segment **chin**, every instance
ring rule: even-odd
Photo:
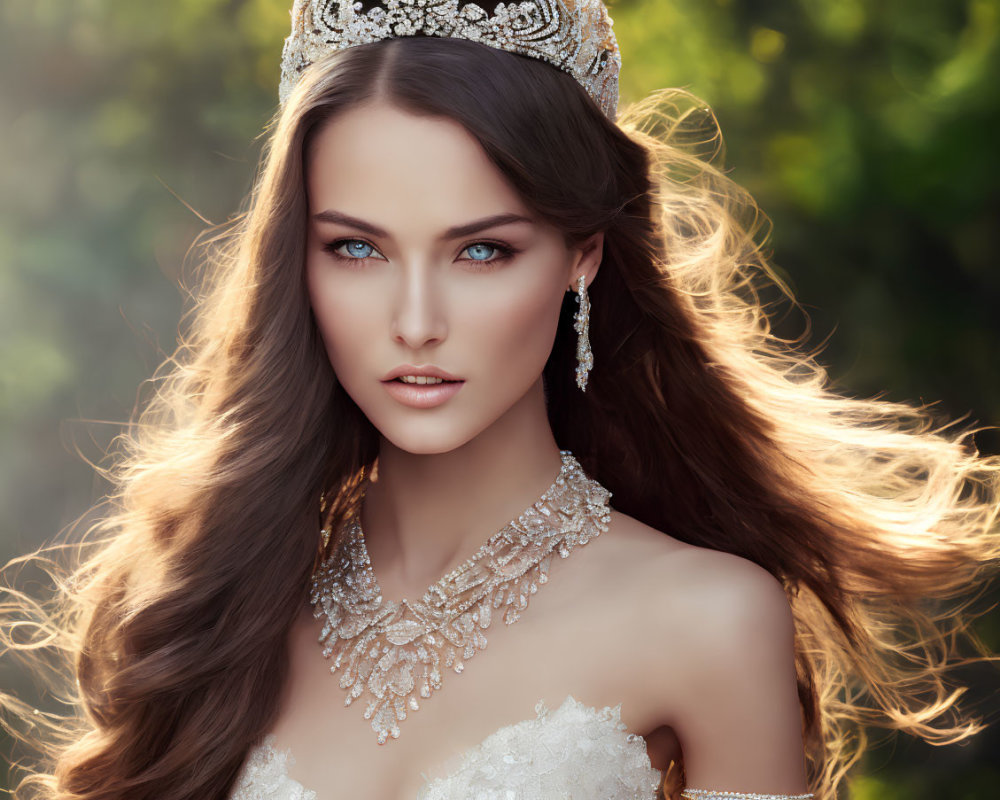
[[[437,410],[437,419],[432,419],[428,416],[416,419],[411,415],[389,415],[381,419],[368,417],[384,439],[400,450],[416,455],[430,455],[447,453],[458,449],[472,441],[489,429],[502,414],[495,417],[488,413],[478,413],[471,417],[458,408],[448,411],[443,408]]]
[[[411,422],[384,426],[375,425],[382,437],[399,450],[416,455],[429,455],[446,453],[455,450],[473,439],[481,431],[469,430],[453,425],[422,425]]]
[[[457,448],[451,446],[432,443],[428,443],[419,445],[413,445],[403,442],[392,442],[397,448],[412,455],[432,455],[448,453]]]

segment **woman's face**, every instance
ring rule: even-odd
[[[472,439],[515,408],[538,383],[553,344],[562,298],[580,273],[591,279],[602,251],[600,234],[582,248],[567,248],[560,231],[534,218],[476,141],[461,125],[449,119],[416,116],[379,101],[340,113],[316,135],[306,161],[309,204],[309,229],[306,264],[311,303],[333,368],[344,389],[383,436],[399,448],[414,453],[445,453]],[[415,386],[392,376],[416,374],[427,367],[457,381]]]

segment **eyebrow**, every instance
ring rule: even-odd
[[[447,240],[460,238],[471,235],[483,230],[503,225],[515,223],[523,223],[534,224],[533,220],[522,215],[511,213],[501,213],[448,228],[441,237]],[[314,219],[321,222],[335,223],[353,227],[376,237],[391,238],[389,233],[383,229],[366,221],[332,210],[325,210],[314,215]]]

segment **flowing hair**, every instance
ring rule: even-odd
[[[144,405],[117,440],[108,474],[115,486],[83,540],[8,564],[8,583],[25,563],[43,563],[54,579],[55,593],[44,603],[11,588],[2,607],[2,646],[8,653],[31,658],[66,706],[66,714],[40,713],[8,694],[2,696],[9,728],[43,754],[21,782],[16,796],[64,800],[224,800],[248,751],[272,725],[287,672],[286,636],[306,599],[310,573],[322,554],[318,498],[333,497],[332,529],[352,510],[377,455],[377,432],[336,381],[310,309],[304,274],[307,207],[305,180],[314,135],[342,110],[379,98],[413,113],[456,120],[466,128],[531,209],[575,243],[604,230],[604,259],[592,286],[591,339],[596,365],[585,395],[574,389],[573,297],[567,296],[544,377],[549,417],[559,447],[572,449],[588,472],[613,492],[617,509],[681,540],[748,558],[770,571],[786,588],[796,622],[796,659],[810,789],[828,800],[865,748],[865,726],[883,726],[941,744],[971,737],[982,725],[960,708],[948,671],[966,660],[963,645],[990,657],[971,629],[972,605],[997,561],[1000,459],[979,456],[971,434],[936,420],[927,408],[841,395],[801,340],[784,340],[771,329],[770,295],[795,303],[764,255],[765,221],[751,198],[720,171],[716,122],[700,102],[681,92],[657,92],[609,122],[572,77],[541,62],[461,40],[408,37],[337,51],[308,71],[274,124],[246,210],[206,239],[206,259],[177,350],[153,376]],[[662,794],[674,798],[683,784],[682,763],[667,771]]]

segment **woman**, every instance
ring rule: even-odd
[[[818,364],[770,333],[757,290],[773,279],[759,249],[752,202],[712,167],[680,146],[692,113],[663,93],[616,121],[618,51],[601,3],[525,5],[485,11],[395,2],[374,9],[298,2],[283,64],[283,104],[248,211],[220,242],[184,346],[169,363],[115,473],[117,506],[63,591],[60,615],[39,624],[74,662],[76,720],[38,720],[30,738],[51,740],[55,767],[25,784],[56,798],[623,797],[830,797],[864,743],[851,737],[861,723],[879,723],[942,742],[972,735],[941,675],[968,623],[957,600],[979,586],[996,549],[999,466],[913,408],[833,395]]]

